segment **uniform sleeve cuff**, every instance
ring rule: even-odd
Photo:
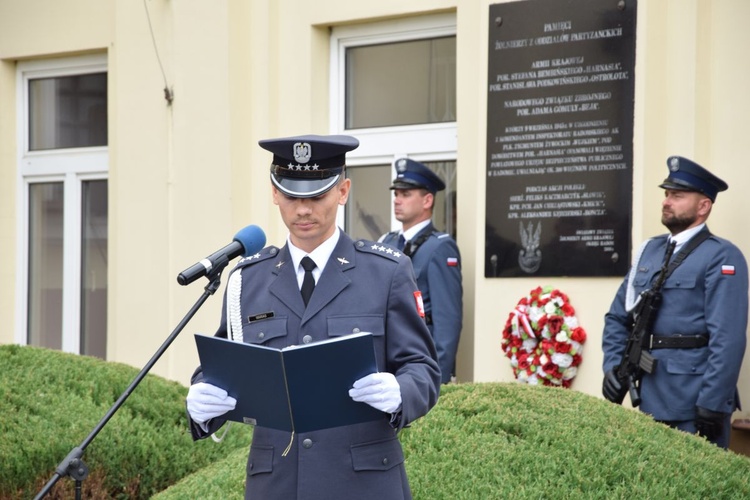
[[[400,428],[401,421],[402,417],[402,408],[400,405],[399,408],[394,412],[390,414],[390,418],[389,422],[392,427],[396,429]]]

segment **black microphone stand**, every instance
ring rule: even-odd
[[[88,467],[82,459],[83,452],[114,415],[166,350],[209,297],[214,294],[219,287],[221,274],[228,263],[226,256],[221,261],[216,263],[207,275],[209,282],[200,298],[196,302],[161,346],[92,431],[77,447],[73,448],[65,458],[57,467],[54,475],[37,495],[34,500],[42,499],[63,476],[70,476],[76,481],[75,488],[75,500],[81,500],[82,482],[88,475]]]

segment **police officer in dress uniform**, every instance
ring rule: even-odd
[[[396,160],[397,175],[390,189],[394,191],[394,211],[396,219],[402,223],[402,229],[385,234],[378,240],[401,249],[410,258],[416,274],[418,287],[422,294],[426,314],[425,318],[436,345],[441,373],[441,383],[449,383],[455,372],[456,355],[462,326],[462,281],[459,249],[454,239],[448,234],[437,231],[431,220],[435,201],[435,194],[445,188],[444,182],[425,165],[407,158]]]
[[[659,187],[665,190],[661,221],[671,233],[651,238],[641,247],[606,316],[603,336],[604,372],[603,395],[611,401],[620,401],[626,390],[617,379],[615,372],[622,359],[631,323],[629,314],[639,293],[651,287],[664,262],[668,239],[676,242],[673,261],[684,251],[690,251],[663,284],[661,305],[657,312],[647,347],[657,362],[653,374],[644,373],[641,383],[641,410],[659,421],[687,432],[699,434],[721,447],[728,448],[731,413],[740,406],[736,386],[745,350],[748,315],[748,271],[745,257],[734,244],[709,232],[706,222],[718,193],[729,188],[726,183],[693,161],[673,155],[667,161],[669,175]]]
[[[390,247],[371,241],[354,241],[335,225],[337,206],[346,204],[352,180],[345,178],[345,153],[359,146],[354,137],[307,135],[259,141],[260,146],[273,153],[271,176],[273,198],[290,233],[283,248],[270,246],[238,263],[229,276],[224,299],[224,311],[216,336],[277,348],[309,343],[356,332],[373,332],[378,371],[355,382],[348,395],[383,412],[381,420],[297,434],[255,426],[247,465],[246,498],[269,500],[278,499],[411,499],[398,430],[429,412],[439,395],[440,377],[435,348],[426,323],[410,259]],[[187,398],[187,407],[193,439],[205,438],[224,424],[222,415],[235,407],[236,401],[221,388],[205,383],[199,366],[193,377]],[[311,268],[313,284],[305,284],[305,266]]]

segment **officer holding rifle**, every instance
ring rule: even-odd
[[[740,406],[736,387],[745,349],[748,314],[748,269],[744,256],[734,244],[710,233],[706,224],[718,192],[728,189],[726,183],[693,161],[673,155],[667,161],[669,175],[659,187],[665,190],[661,221],[671,233],[651,238],[642,245],[605,318],[603,338],[604,369],[603,396],[612,402],[621,403],[626,393],[630,393],[632,403],[656,420],[683,431],[699,434],[721,447],[728,448],[731,414]]]

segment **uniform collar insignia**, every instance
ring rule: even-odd
[[[285,263],[284,261],[280,261],[275,267],[278,269],[280,269]]]
[[[337,257],[337,259],[340,263],[341,265],[348,264],[349,264],[349,261],[342,257]]]

